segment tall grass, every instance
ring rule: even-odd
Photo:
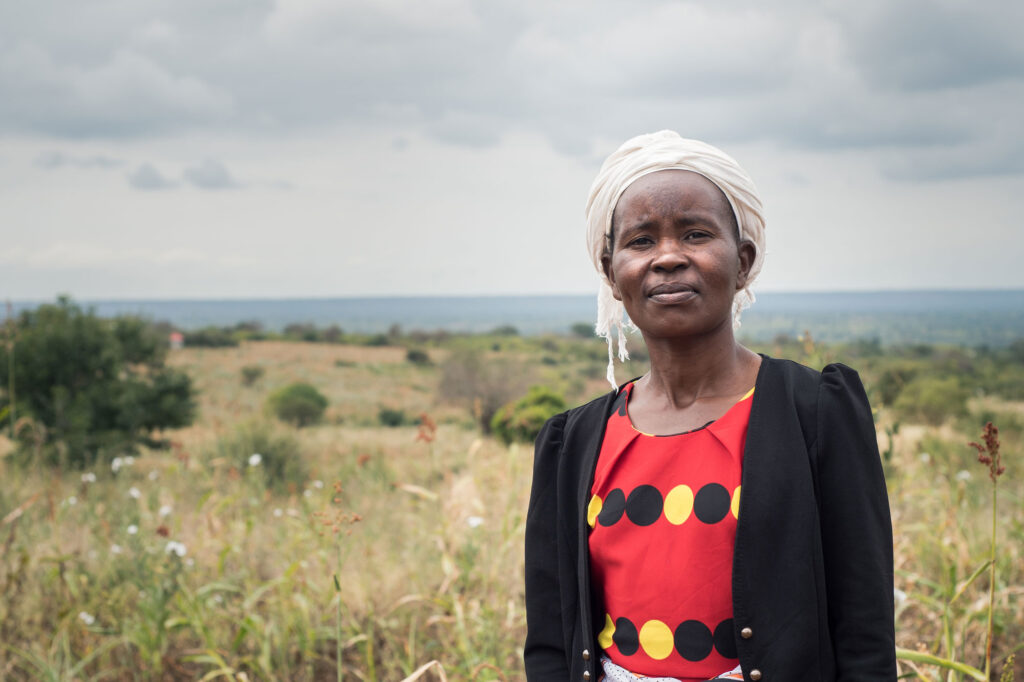
[[[231,349],[184,351],[172,360],[190,371],[202,388],[201,421],[172,435],[172,452],[145,452],[130,462],[74,473],[0,465],[0,680],[430,680],[521,680],[521,645],[524,636],[522,542],[533,450],[480,436],[468,411],[435,401],[437,368],[407,363],[402,349],[250,342]],[[965,669],[935,667],[929,657],[985,667],[988,631],[991,650],[990,678],[1010,669],[1003,663],[1024,638],[1024,486],[1011,454],[1020,452],[1020,429],[1004,429],[1001,442],[1010,470],[1000,480],[995,562],[991,564],[992,483],[965,442],[972,437],[952,422],[937,428],[906,423],[890,431],[891,453],[886,462],[896,537],[898,644],[917,658],[900,661],[903,674],[933,680],[979,679]],[[335,406],[321,425],[287,433],[255,431],[266,392],[300,379],[315,384]],[[418,426],[381,427],[376,420],[381,403],[422,417]],[[578,365],[551,367],[553,379],[568,387],[588,367],[586,358]],[[257,388],[239,383],[240,367],[256,364],[267,369]],[[600,375],[579,385],[572,402],[602,391]],[[268,475],[269,458],[251,459],[252,454],[284,458],[275,475]],[[1018,405],[987,403],[985,410],[1016,412]],[[881,436],[893,420],[883,411],[878,417]],[[303,467],[285,466],[289,457],[302,457]]]

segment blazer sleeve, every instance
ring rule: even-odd
[[[886,488],[877,443],[877,437],[867,397],[857,372],[841,364],[831,364],[822,371],[818,400],[817,472],[829,626],[836,658],[837,682],[875,682],[896,680],[893,589],[893,550],[891,521]]]
[[[551,418],[543,427],[536,441],[532,486],[526,522],[525,553],[525,575],[527,634],[524,649],[524,660],[527,679],[531,682],[551,681],[564,682],[570,677],[565,647],[558,566],[558,517],[557,476],[566,418],[564,413]]]

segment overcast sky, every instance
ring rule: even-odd
[[[0,298],[45,299],[64,291],[78,298],[259,297],[592,292],[597,284],[583,246],[583,210],[587,189],[604,156],[633,134],[668,128],[724,148],[753,175],[767,208],[768,251],[759,291],[1024,287],[1024,3],[906,0],[740,2],[484,0],[36,0],[0,3]]]

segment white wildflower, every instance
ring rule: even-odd
[[[78,618],[87,626],[92,626],[95,622],[95,617],[87,612],[83,611],[78,614]]]
[[[255,454],[250,455],[248,459],[248,463],[250,467],[260,466],[262,459],[262,455],[258,453],[253,453]]]
[[[128,494],[133,498],[138,500],[141,496],[141,491],[137,487],[133,486],[129,489]]]
[[[480,526],[484,523],[483,517],[479,516],[469,516],[466,520],[467,525],[471,528],[476,528]]]
[[[120,554],[124,551],[123,550],[121,546],[117,544],[112,544],[110,548],[111,553],[116,555]]]
[[[111,462],[111,468],[113,473],[117,473],[123,465],[123,459],[120,457],[115,457]]]
[[[274,517],[275,517],[279,518],[283,516],[283,510],[279,508],[275,508],[273,512]]]
[[[133,465],[135,460],[133,456],[126,456],[124,459],[124,465],[127,466],[131,466]]]
[[[923,463],[928,464],[931,460],[931,455],[928,453],[921,453],[919,456],[919,460]]]
[[[159,517],[163,518],[169,516],[172,512],[172,507],[169,505],[162,505],[158,512]]]
[[[304,497],[310,498],[313,494],[312,490],[308,489],[305,489],[303,493]]]
[[[69,506],[73,506],[77,504],[77,497],[73,496],[69,496],[71,497],[67,498],[66,502]]]
[[[138,526],[134,524],[132,524],[128,526],[127,531],[129,535],[134,535],[138,533]]]
[[[894,601],[897,606],[903,603],[907,600],[907,595],[904,591],[894,587]]]
[[[81,479],[82,483],[94,483],[97,479],[95,473],[90,472],[86,472],[81,475]]]
[[[971,480],[972,476],[970,472],[966,470],[960,470],[955,476],[955,480],[962,482],[966,482]]]
[[[148,479],[151,481],[154,481],[158,479],[159,475],[158,471],[156,470],[151,470],[148,475]]]
[[[324,484],[322,480],[314,480],[312,483],[313,487],[318,489],[322,489],[324,486]]]
[[[187,551],[184,544],[176,541],[169,541],[166,546],[165,551],[169,554],[173,553],[180,557],[184,557]]]

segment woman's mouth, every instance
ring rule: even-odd
[[[658,303],[665,304],[678,304],[689,300],[698,294],[691,286],[680,283],[663,283],[652,288],[647,297]]]

